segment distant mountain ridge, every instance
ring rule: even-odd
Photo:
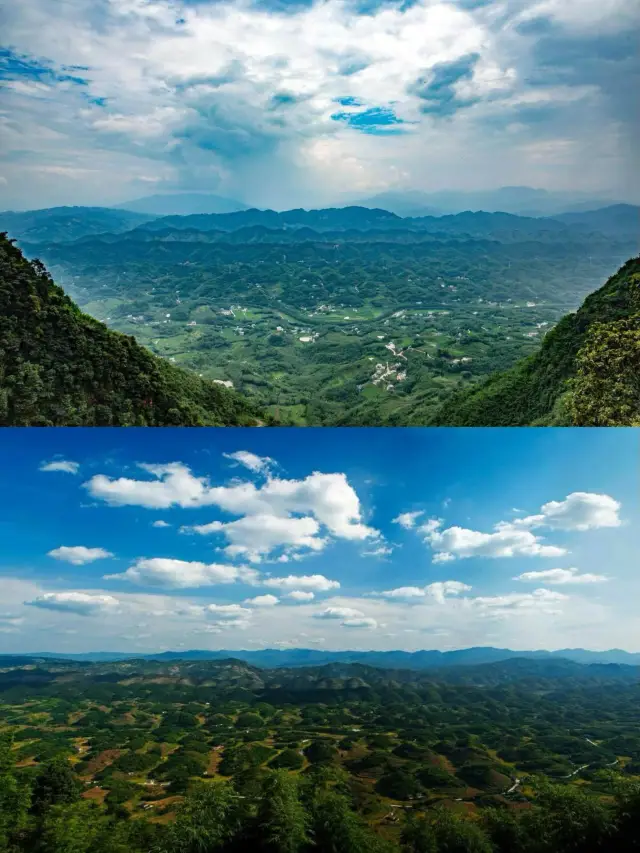
[[[491,664],[516,659],[561,659],[587,665],[591,664],[640,666],[640,652],[634,653],[616,649],[597,651],[578,649],[516,651],[491,647],[473,647],[453,651],[423,650],[412,652],[399,650],[381,651],[324,651],[312,649],[212,650],[190,650],[181,652],[167,651],[159,653],[102,652],[70,654],[49,652],[35,653],[26,653],[24,657],[94,662],[134,659],[153,661],[217,661],[232,658],[255,666],[272,668],[306,666],[320,666],[333,663],[344,664],[358,663],[378,667],[409,669],[428,669]],[[3,660],[14,656],[5,654],[0,660],[0,666]]]

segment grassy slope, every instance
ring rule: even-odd
[[[638,322],[640,309],[640,258],[630,260],[597,291],[588,297],[577,312],[565,316],[546,337],[538,353],[517,363],[512,369],[497,374],[470,390],[454,396],[439,411],[429,424],[436,426],[513,426],[536,425],[573,425],[570,401],[571,385],[594,329],[623,321]],[[634,422],[633,415],[620,424]],[[593,423],[580,425],[599,425],[594,414]]]
[[[102,324],[84,314],[54,283],[40,264],[28,262],[21,253],[4,235],[0,235],[0,424],[8,426],[46,425],[158,426],[169,425],[252,425],[260,423],[261,413],[236,394],[181,370],[154,356],[136,343],[134,339],[109,330]]]

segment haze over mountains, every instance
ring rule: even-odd
[[[51,652],[29,653],[24,656],[32,658],[50,658],[92,662],[137,659],[156,661],[183,660],[187,661],[237,659],[258,667],[268,667],[321,666],[332,663],[350,664],[359,663],[375,667],[417,669],[433,669],[490,664],[517,659],[540,660],[566,660],[585,665],[596,664],[607,664],[640,666],[640,652],[634,653],[618,649],[595,651],[586,649],[536,650],[529,651],[502,649],[490,647],[474,647],[449,651],[425,650],[411,652],[399,650],[381,651],[334,651],[311,649],[208,650],[167,651],[156,653],[126,652],[96,652],[69,654]],[[6,659],[19,659],[20,655],[5,655]]]

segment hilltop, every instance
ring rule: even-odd
[[[640,258],[632,258],[598,290],[589,296],[575,313],[566,315],[546,336],[539,351],[534,355],[520,361],[509,370],[497,373],[478,385],[451,398],[428,424],[445,426],[514,426],[531,425],[632,426],[640,423]]]
[[[0,424],[7,426],[91,425],[116,426],[211,425],[250,425],[259,423],[260,412],[234,393],[177,368],[148,352],[131,337],[109,330],[101,323],[82,313],[75,303],[56,285],[40,262],[27,260],[4,234],[0,236]]]

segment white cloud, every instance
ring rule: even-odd
[[[153,528],[166,528],[171,527],[169,523],[163,520],[157,520],[152,523]]]
[[[246,599],[244,603],[254,607],[270,607],[279,603],[279,599],[275,596],[270,594],[255,596],[254,598]]]
[[[25,604],[38,608],[64,612],[87,616],[113,610],[119,604],[118,599],[110,595],[102,594],[89,594],[81,592],[71,591],[58,593],[46,593],[30,601],[26,601]]]
[[[402,513],[392,520],[395,523],[406,529],[410,529],[414,528],[417,520],[423,513],[423,511],[415,511],[409,512]]]
[[[230,543],[224,550],[231,557],[242,556],[257,562],[276,549],[282,547],[292,550],[307,549],[311,551],[320,551],[327,545],[327,540],[318,536],[321,527],[313,517],[286,517],[261,514],[263,515],[249,515],[231,522],[215,521],[205,525],[193,526],[192,530],[203,535],[214,533],[222,533]]]
[[[589,573],[580,573],[577,568],[558,568],[546,570],[526,572],[513,578],[514,580],[530,582],[538,582],[547,583],[555,585],[566,584],[586,584],[604,582],[610,579],[607,576]]]
[[[406,599],[431,597],[438,602],[443,602],[447,596],[455,596],[466,591],[470,591],[472,587],[459,581],[447,581],[443,582],[435,582],[423,587],[417,587],[413,586],[396,588],[378,593],[372,593],[376,596],[391,599]]]
[[[331,580],[320,574],[299,576],[291,575],[284,577],[274,577],[266,578],[261,581],[262,585],[270,587],[284,589],[293,588],[305,591],[311,590],[317,592],[325,592],[330,590],[339,588],[341,584],[337,581]]]
[[[210,564],[194,561],[186,561],[169,558],[140,558],[124,572],[105,576],[105,579],[115,579],[128,581],[137,585],[154,586],[170,588],[191,588],[232,583],[243,579],[243,568],[234,566],[214,563]]]
[[[224,605],[210,604],[204,608],[205,616],[218,627],[243,629],[249,626],[252,613],[251,609],[236,604]]]
[[[114,556],[112,553],[102,548],[90,548],[83,546],[61,546],[48,552],[48,556],[52,557],[58,560],[70,563],[74,565],[84,565],[100,559],[106,559]]]
[[[356,609],[348,607],[328,607],[321,611],[314,614],[314,618],[319,619],[352,619],[364,617],[364,613]]]
[[[532,556],[549,557],[560,556],[566,553],[566,549],[556,546],[543,544],[540,538],[528,530],[524,530],[507,523],[499,523],[493,533],[485,533],[455,526],[442,530],[440,521],[433,520],[420,530],[435,552],[433,562],[445,562],[458,558],[481,557],[499,558],[519,556]]]
[[[314,593],[310,591],[297,590],[293,590],[285,596],[288,598],[298,601],[312,601],[315,597]]]
[[[478,597],[472,600],[475,607],[483,609],[526,609],[535,608],[541,605],[545,606],[550,602],[555,602],[564,601],[568,599],[567,595],[557,592],[548,590],[543,588],[539,588],[530,593],[513,593],[501,595],[485,597]]]
[[[176,506],[184,508],[215,506],[221,510],[243,518],[230,522],[215,521],[184,529],[202,534],[221,533],[229,540],[228,553],[234,556],[245,555],[256,561],[276,549],[320,551],[329,543],[322,530],[336,538],[351,540],[378,539],[379,532],[363,523],[359,498],[344,474],[326,474],[314,472],[302,480],[269,479],[259,487],[250,482],[237,483],[227,486],[212,486],[206,477],[196,477],[187,466],[177,462],[164,465],[139,465],[155,480],[136,480],[129,478],[112,479],[103,475],[96,475],[84,485],[92,496],[114,506],[140,506],[158,509]]]
[[[353,628],[361,628],[376,629],[378,622],[372,618],[351,618],[350,619],[346,619],[340,624],[344,627]]]
[[[43,472],[62,472],[74,474],[78,473],[79,467],[80,467],[79,463],[69,460],[54,460],[46,463],[44,462],[40,465],[39,470]]]
[[[236,462],[254,472],[263,472],[267,471],[275,464],[273,459],[269,457],[261,457],[253,453],[246,451],[238,451],[233,453],[223,453],[224,457]]]
[[[603,494],[583,492],[573,492],[561,501],[552,501],[544,504],[541,508],[539,514],[529,516],[513,521],[511,526],[526,528],[534,528],[543,527],[567,531],[584,531],[601,528],[612,527],[619,527],[622,523],[619,514],[622,504],[610,496]]]

